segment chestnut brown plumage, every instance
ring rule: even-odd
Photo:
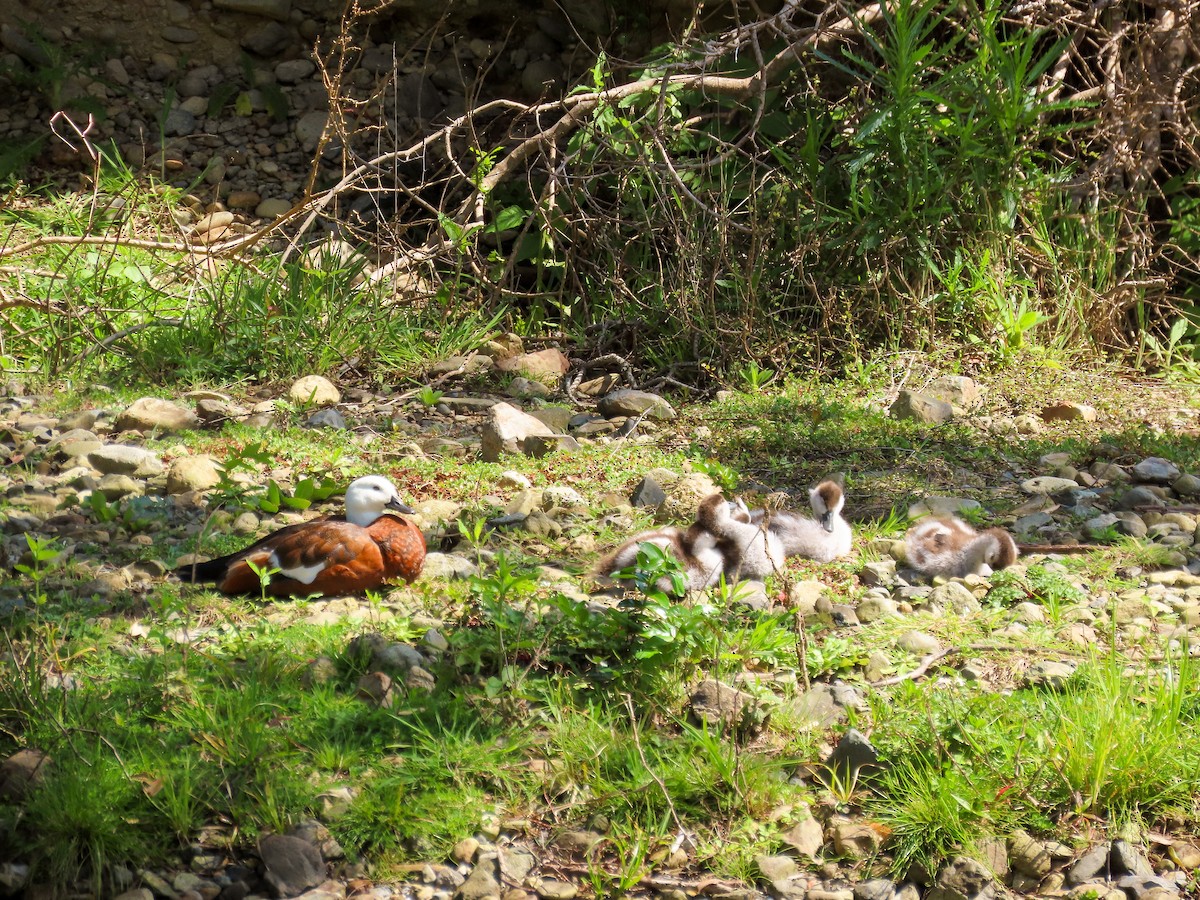
[[[262,570],[277,570],[270,576],[264,592],[273,596],[339,595],[365,592],[395,578],[411,582],[421,573],[426,551],[424,537],[416,525],[402,518],[384,513],[385,509],[413,512],[401,501],[392,482],[379,476],[369,476],[354,481],[347,491],[347,515],[326,517],[281,528],[242,550],[223,557],[177,568],[174,573],[186,582],[212,583],[225,594],[258,594],[265,589],[251,564]]]

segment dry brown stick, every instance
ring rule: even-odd
[[[878,20],[888,3],[878,2],[863,7],[825,29],[818,29],[793,42],[753,74],[743,77],[712,75],[704,71],[643,79],[611,88],[572,95],[553,102],[527,105],[504,100],[492,101],[469,111],[411,146],[380,155],[346,173],[338,183],[310,201],[307,216],[297,234],[306,232],[325,206],[360,178],[390,163],[410,160],[426,152],[478,117],[495,109],[510,109],[531,117],[558,110],[564,113],[554,124],[520,142],[500,160],[459,207],[458,222],[475,211],[477,195],[486,195],[528,159],[537,149],[553,145],[580,127],[590,113],[600,104],[611,104],[637,94],[654,90],[660,95],[672,87],[700,91],[726,97],[745,98],[756,96],[802,59],[805,53],[858,32],[862,25]],[[437,249],[426,245],[420,251],[431,255]]]
[[[908,672],[867,683],[871,688],[887,686],[900,683],[909,680],[914,680],[922,676],[937,662],[949,655],[959,652],[958,648],[951,647],[947,649],[927,655],[916,668]]]

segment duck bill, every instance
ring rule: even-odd
[[[409,506],[397,498],[392,498],[386,503],[386,508],[406,514],[414,514],[414,510]]]
[[[819,518],[825,531],[832,533],[834,530],[833,512],[827,512]]]

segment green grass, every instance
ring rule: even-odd
[[[454,499],[484,563],[478,579],[384,591],[372,610],[381,624],[306,625],[315,603],[234,600],[168,583],[105,597],[80,590],[96,574],[82,564],[103,556],[114,565],[154,556],[169,562],[196,545],[184,516],[148,526],[149,544],[80,544],[71,559],[47,558],[37,577],[45,598],[0,622],[8,652],[0,661],[0,752],[26,745],[50,752],[56,768],[24,807],[0,806],[9,840],[53,883],[107,883],[115,865],[161,864],[205,827],[221,824],[236,844],[318,813],[322,791],[349,786],[355,794],[345,814],[327,823],[349,854],[386,874],[409,862],[441,860],[486,819],[518,818],[572,829],[606,822],[606,842],[592,862],[595,883],[610,892],[666,854],[681,826],[697,836],[692,862],[725,874],[753,877],[755,854],[778,852],[793,809],[833,809],[868,815],[892,833],[881,860],[898,873],[911,863],[928,865],[1014,827],[1069,840],[1080,816],[1112,828],[1180,813],[1195,821],[1195,673],[1179,663],[1141,664],[1130,678],[1123,653],[1162,652],[1163,633],[1128,643],[1106,625],[1107,608],[1091,610],[1104,655],[1088,656],[1062,634],[1096,600],[1137,586],[1117,573],[1153,561],[1153,549],[1127,542],[1058,563],[1032,563],[997,575],[976,616],[911,614],[846,632],[815,615],[805,622],[807,671],[802,671],[794,614],[746,610],[721,591],[685,604],[652,598],[602,611],[537,580],[537,566],[548,562],[583,574],[599,551],[652,522],[646,510],[604,520],[603,494],[625,494],[652,467],[686,470],[696,460],[719,460],[721,481],[788,488],[801,504],[810,484],[833,467],[846,471],[852,518],[871,518],[859,541],[900,535],[907,504],[928,492],[959,491],[968,472],[994,514],[1017,501],[1016,492],[989,489],[1034,471],[1039,454],[1066,445],[1081,468],[1093,457],[1129,461],[1152,451],[1194,466],[1196,449],[1188,437],[1127,428],[1120,417],[1094,426],[1057,426],[1025,444],[963,427],[931,428],[893,422],[872,401],[880,385],[791,381],[690,410],[653,445],[591,445],[575,453],[491,463],[394,455],[409,437],[384,431],[369,447],[298,425],[304,411],[283,409],[280,428],[233,425],[151,441],[157,452],[209,452],[227,462],[241,457],[258,485],[279,471],[285,489],[304,476],[348,479],[375,470],[391,475],[409,500]],[[887,765],[833,791],[806,776],[846,725],[813,728],[785,706],[807,678],[856,684],[870,702],[847,721],[869,732]],[[418,645],[434,622],[450,647],[429,663],[437,689],[404,693],[391,709],[374,709],[355,694],[367,660],[350,649],[353,637],[372,629]],[[495,488],[501,470],[515,467],[538,486],[573,486],[593,507],[557,539],[471,530],[517,493]],[[868,691],[864,672],[873,655],[886,654],[890,674],[903,674],[921,661],[895,648],[905,630],[925,630],[947,647],[994,646],[1021,601],[1040,605],[1048,622],[1004,639],[1008,652],[961,650],[921,680]],[[764,702],[758,728],[700,727],[686,711],[690,690],[704,676],[736,681]],[[820,578],[838,603],[862,597],[854,560],[823,566],[797,561],[787,578]],[[1086,664],[1060,695],[1021,686],[1028,663],[1047,654]],[[233,550],[248,539],[225,533],[221,519],[257,502],[253,493],[226,496],[202,545],[207,553]],[[81,512],[99,529],[129,529],[127,501]],[[1012,412],[1037,405],[1000,379],[990,383],[989,405]],[[51,401],[64,413],[82,403],[114,407],[138,392],[68,395]],[[987,685],[953,680],[959,658],[985,668]],[[334,660],[332,679],[309,685],[305,672],[317,656]],[[1188,401],[1178,395],[1129,407],[1153,414]],[[64,816],[61,798],[86,780],[85,800]],[[711,429],[703,445],[689,440],[700,423]],[[178,644],[184,626],[199,636]]]

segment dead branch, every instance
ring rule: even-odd
[[[882,687],[900,683],[909,680],[915,680],[921,677],[935,664],[949,655],[960,652],[957,648],[952,647],[941,651],[928,654],[916,668],[906,673],[882,679],[869,683],[869,687]]]

